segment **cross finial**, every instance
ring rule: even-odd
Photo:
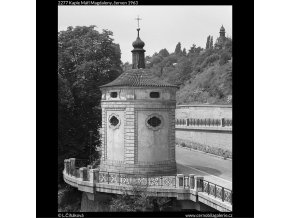
[[[139,28],[139,21],[143,19],[139,18],[139,14],[137,18],[134,19],[137,20],[138,24],[138,30]]]

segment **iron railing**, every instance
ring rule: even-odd
[[[221,200],[229,203],[232,204],[232,191],[228,189],[211,182],[202,179],[198,179],[197,184],[198,191],[204,192],[208,194],[209,195],[213,196],[216,198],[221,199]]]

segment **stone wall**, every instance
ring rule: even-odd
[[[194,129],[192,130],[176,130],[176,137],[177,141],[187,143],[192,142],[204,145],[206,145],[232,151],[232,136],[231,132],[216,131],[206,131],[202,130],[202,131]]]
[[[176,107],[176,118],[179,119],[196,118],[203,119],[203,118],[218,119],[216,118],[223,119],[221,118],[231,119],[232,117],[232,106],[230,105],[180,105]]]
[[[181,142],[189,143],[191,142],[200,144],[232,151],[232,131],[227,126],[227,131],[224,131],[224,127],[210,128],[203,127],[199,129],[196,125],[194,128],[184,128],[183,129],[181,125],[180,128],[176,128],[176,141]],[[176,109],[176,119],[221,119],[219,120],[226,119],[232,119],[232,107],[227,105],[194,105],[190,106],[178,106]]]

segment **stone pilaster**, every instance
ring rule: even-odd
[[[177,179],[176,183],[177,181],[176,186],[178,188],[184,188],[185,187],[184,174],[177,174],[176,179]]]
[[[133,105],[129,105],[125,110],[125,120],[126,118],[125,125],[125,145],[124,162],[127,164],[134,164],[136,159],[137,160],[135,148],[136,150],[135,143],[135,130],[136,132],[135,125],[135,118],[136,120],[134,113],[135,110]]]
[[[195,189],[196,185],[195,184],[195,174],[189,174],[189,183],[190,189]]]
[[[202,176],[196,176],[195,179],[195,183],[196,191],[202,191],[203,181],[204,177]]]

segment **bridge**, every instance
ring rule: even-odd
[[[91,165],[87,165],[87,161],[72,158],[64,160],[64,166],[63,177],[65,182],[70,185],[87,194],[88,200],[93,200],[98,193],[123,194],[125,190],[128,194],[132,194],[132,187],[135,185],[139,185],[146,188],[146,191],[149,196],[176,198],[181,204],[183,208],[190,209],[194,209],[200,211],[208,211],[210,207],[213,211],[215,210],[223,212],[232,212],[232,190],[226,188],[204,179],[204,177],[192,174],[179,174],[171,176],[152,176],[144,174],[132,174],[113,172],[101,171],[98,169],[93,169]]]

